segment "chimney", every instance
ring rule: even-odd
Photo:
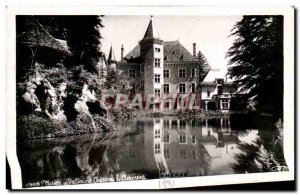
[[[123,45],[122,43],[121,50],[121,61],[123,59],[124,49]]]
[[[193,56],[196,57],[196,43],[193,43]]]

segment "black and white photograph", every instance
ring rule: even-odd
[[[16,189],[49,189],[53,187],[90,188],[94,183],[99,190],[105,184],[120,186],[125,182],[131,182],[130,188],[148,188],[152,189],[179,188],[186,186],[207,186],[233,183],[294,180],[294,58],[293,43],[293,8],[286,8],[271,12],[240,11],[226,14],[226,9],[219,13],[213,10],[195,14],[195,9],[175,12],[171,7],[167,14],[162,11],[148,11],[146,6],[133,13],[97,11],[70,14],[45,12],[31,13],[13,12],[10,40],[14,41],[8,70],[13,77],[7,83],[13,87],[9,97],[14,105],[7,120],[11,123],[7,147],[7,156],[11,172],[12,183],[20,181]],[[182,184],[188,179],[195,181],[188,184]]]

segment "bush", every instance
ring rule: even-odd
[[[117,110],[113,109],[109,110],[107,114],[108,114],[108,118],[109,118],[114,121],[119,120],[129,120],[135,118],[137,114],[133,109],[130,109],[123,107]]]
[[[57,123],[52,121],[41,113],[35,113],[27,116],[21,116],[17,118],[17,132],[18,140],[35,139],[43,138],[58,137],[62,137],[72,135],[78,135],[90,133],[96,133],[109,132],[115,130],[111,122],[105,118],[98,115],[92,116],[96,126],[95,130],[90,124],[82,124],[79,126],[73,121],[66,123]]]
[[[22,116],[17,118],[17,132],[18,136],[22,139],[32,139],[46,137],[62,136],[66,133],[65,126],[67,124],[60,123],[56,123],[52,121],[48,118],[42,115],[43,114],[37,114],[36,113],[26,116]]]

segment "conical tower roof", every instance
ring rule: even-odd
[[[143,39],[160,39],[159,36],[158,32],[153,21],[152,15],[148,26],[144,36]]]
[[[112,46],[111,46],[108,58],[108,62],[116,62],[116,60],[114,52]]]

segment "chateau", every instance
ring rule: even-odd
[[[154,94],[158,99],[165,95],[169,97],[170,101],[174,101],[174,99],[170,100],[172,95],[177,94],[174,104],[177,109],[179,108],[179,103],[183,94],[189,96],[194,95],[194,105],[200,106],[201,108],[215,110],[220,109],[226,111],[230,109],[230,100],[231,96],[237,89],[230,83],[224,81],[224,78],[217,78],[209,82],[203,82],[203,78],[201,78],[201,74],[203,74],[202,65],[196,54],[196,43],[193,43],[193,55],[178,41],[174,41],[166,42],[161,39],[151,17],[150,21],[143,38],[128,54],[124,56],[124,49],[122,44],[121,53],[121,61],[116,61],[113,50],[111,46],[107,62],[108,62],[108,69],[117,69],[122,71],[124,76],[131,88],[131,94],[141,93],[144,97],[150,94]],[[165,108],[168,108],[171,104],[167,103]]]

